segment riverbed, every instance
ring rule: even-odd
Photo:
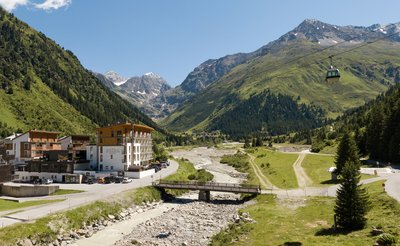
[[[233,222],[239,209],[245,205],[237,201],[240,199],[238,194],[211,192],[212,200],[210,203],[200,202],[197,199],[197,192],[191,192],[171,202],[158,204],[150,209],[138,214],[127,220],[116,223],[93,235],[92,237],[75,241],[73,245],[131,245],[136,242],[140,245],[206,245],[210,242],[211,237],[223,229],[229,224]],[[214,175],[214,182],[231,183],[240,183],[245,179],[245,175],[238,172],[233,168],[219,162],[222,156],[228,154],[234,154],[237,150],[234,148],[225,149],[200,147],[189,150],[177,150],[170,154],[176,158],[184,158],[193,163],[196,169],[206,169]]]

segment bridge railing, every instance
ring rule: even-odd
[[[256,185],[245,184],[225,183],[210,182],[194,181],[184,181],[164,180],[159,180],[154,182],[153,181],[153,185],[160,185],[164,184],[169,185],[191,185],[200,186],[219,187],[239,188],[256,189],[260,189],[260,186]]]

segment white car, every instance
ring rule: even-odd
[[[52,179],[48,179],[44,178],[43,180],[42,178],[42,183],[45,184],[52,184],[53,182],[53,180]]]
[[[132,182],[132,179],[130,178],[124,177],[122,181],[122,183],[128,183]]]

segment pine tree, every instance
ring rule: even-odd
[[[250,142],[249,138],[246,137],[245,139],[244,148],[250,148],[251,146],[250,147]]]
[[[337,192],[336,203],[334,209],[336,220],[336,224],[339,228],[347,230],[355,230],[364,228],[366,224],[367,219],[365,217],[370,207],[369,197],[365,189],[358,185],[360,178],[357,168],[357,164],[347,161],[344,166],[342,171],[342,175],[341,184]]]
[[[337,168],[336,172],[339,176],[340,175],[345,163],[348,162],[354,163],[355,167],[358,169],[360,166],[358,151],[356,144],[352,136],[350,136],[349,132],[346,131],[342,137],[340,141],[335,159],[336,168]]]
[[[260,136],[257,136],[256,141],[256,146],[263,146],[263,142]]]
[[[30,80],[29,79],[25,79],[25,80],[23,85],[25,90],[30,90],[31,84],[30,85]]]

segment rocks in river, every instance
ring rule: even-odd
[[[215,200],[210,203],[196,201],[184,203],[170,210],[159,217],[147,221],[137,226],[130,235],[125,236],[125,238],[115,243],[115,245],[131,245],[132,241],[137,242],[137,245],[202,245],[207,245],[211,237],[227,226],[230,223],[232,223],[232,219],[237,217],[239,221],[245,220],[251,220],[248,214],[237,215],[237,210],[243,206],[235,202],[236,195],[230,194],[213,196]]]

